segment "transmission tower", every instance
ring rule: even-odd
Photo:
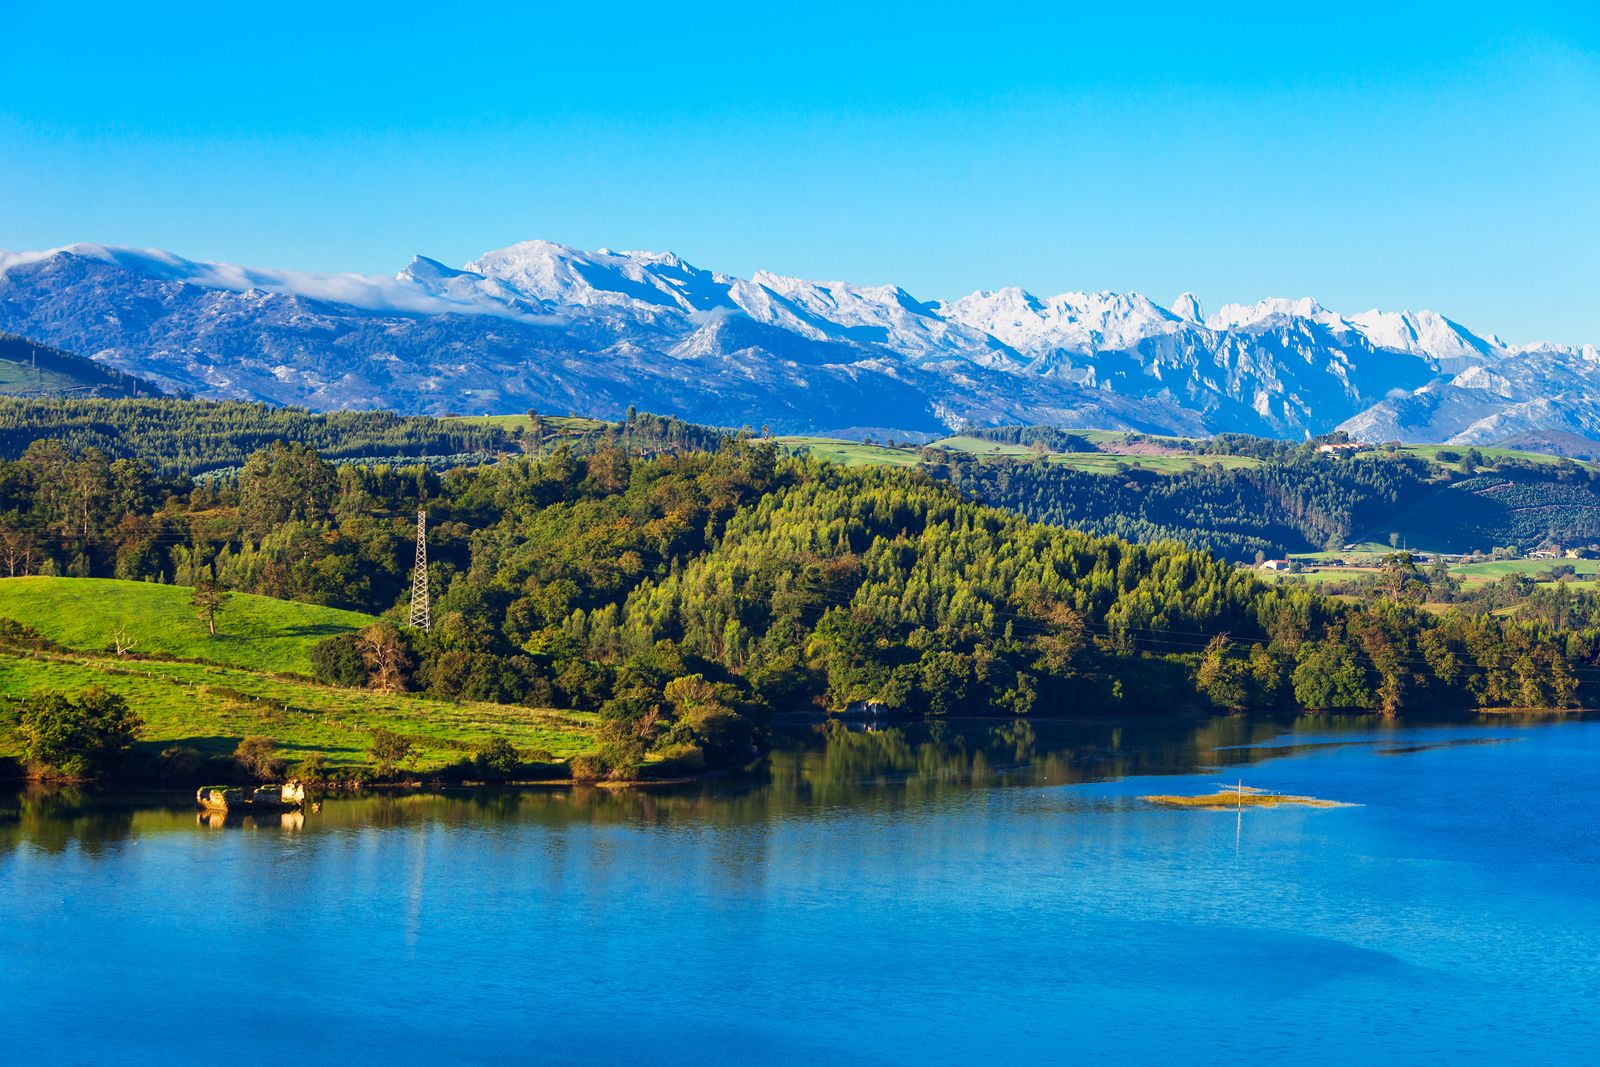
[[[416,553],[410,613],[410,627],[430,631],[430,603],[427,568],[426,541],[426,510],[419,510],[417,518]]]

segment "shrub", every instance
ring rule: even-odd
[[[572,777],[578,781],[613,780],[625,780],[637,777],[643,754],[643,745],[635,741],[611,740],[602,743],[594,753],[576,757],[571,762]]]
[[[514,746],[503,737],[495,737],[488,741],[474,756],[475,767],[484,778],[493,780],[510,778],[520,770],[522,763],[520,755]]]
[[[0,618],[0,644],[19,647],[38,649],[51,649],[60,647],[31,627],[9,618]]]
[[[379,728],[372,732],[369,753],[380,775],[389,776],[410,759],[414,751],[414,744],[409,738],[390,730]]]
[[[311,753],[295,764],[291,772],[292,777],[302,782],[315,784],[327,782],[332,779],[332,769],[326,757],[321,753]]]
[[[281,777],[285,768],[285,762],[278,754],[275,742],[270,738],[260,735],[243,738],[235,750],[234,757],[245,774],[258,780],[269,780]]]
[[[160,753],[160,772],[162,777],[179,781],[191,781],[203,776],[202,772],[206,769],[208,761],[204,754],[197,749],[187,746],[170,746]]]
[[[681,743],[664,747],[658,753],[660,761],[652,767],[664,774],[695,774],[703,772],[706,768],[705,750],[694,744]]]
[[[83,692],[75,701],[59,691],[44,692],[23,704],[19,716],[19,730],[22,736],[24,761],[38,773],[69,778],[80,778],[106,773],[119,763],[144,726],[141,719],[128,708],[125,698],[97,685]]]
[[[350,688],[363,688],[368,684],[369,676],[367,666],[357,645],[357,634],[339,634],[324,639],[313,646],[310,652],[314,678],[320,683]]]

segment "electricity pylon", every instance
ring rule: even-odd
[[[419,510],[417,518],[416,553],[410,613],[410,626],[427,632],[430,628],[430,603],[427,568],[426,541],[426,510]]]

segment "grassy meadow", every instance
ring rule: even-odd
[[[801,436],[783,436],[775,439],[778,444],[793,451],[807,453],[814,457],[848,466],[895,466],[914,467],[920,462],[920,448],[911,445],[891,447],[830,438]]]
[[[461,416],[451,417],[448,421],[457,421],[465,423],[492,426],[509,431],[521,430],[527,433],[532,427],[532,417],[525,413],[514,414]],[[603,430],[611,424],[601,420],[578,416],[560,416],[542,415],[541,419],[546,429],[562,433],[583,433]]]
[[[1259,466],[1259,461],[1249,456],[1212,456],[1173,451],[1119,452],[1110,450],[1123,446],[1125,435],[1084,431],[1080,434],[1093,440],[1108,451],[1036,453],[1028,446],[956,434],[930,443],[927,447],[971,454],[982,458],[1031,459],[1042,456],[1047,462],[1090,473],[1113,474],[1132,468],[1164,474],[1180,473],[1208,463],[1231,469]],[[784,447],[847,466],[917,466],[921,457],[922,446],[868,444],[824,437],[788,436],[776,438]],[[1173,438],[1159,442],[1177,447],[1181,439]]]
[[[332,687],[311,682],[310,648],[329,635],[356,631],[375,620],[366,614],[235,593],[218,616],[219,635],[212,639],[190,603],[188,588],[107,579],[11,578],[0,580],[0,616],[28,625],[66,650],[0,649],[0,756],[15,756],[20,751],[10,707],[46,689],[75,693],[97,684],[123,695],[146,724],[141,746],[155,752],[180,744],[211,755],[228,754],[247,735],[271,736],[290,761],[319,752],[335,765],[365,766],[371,731],[380,727],[408,736],[417,746],[415,769],[425,772],[463,758],[497,735],[525,751],[544,751],[561,760],[590,750],[593,714]],[[113,630],[120,625],[136,643],[130,654],[118,657],[111,649]],[[178,657],[186,662],[144,656]]]
[[[26,577],[0,579],[0,616],[25,624],[59,645],[79,651],[112,651],[113,631],[121,627],[136,654],[195,659],[254,670],[310,675],[310,649],[325,637],[361,629],[376,620],[362,613],[245,594],[233,594],[217,615],[218,633],[213,638],[191,604],[192,588],[108,579]]]

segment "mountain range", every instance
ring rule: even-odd
[[[1188,434],[1229,431],[1293,438],[1342,428],[1359,439],[1493,443],[1537,431],[1600,438],[1600,354],[1593,345],[1511,345],[1428,311],[1337,314],[1309,298],[1226,305],[1209,316],[1187,292],[1167,307],[1135,293],[1070,293],[1045,298],[1017,288],[982,291],[951,301],[923,301],[898,287],[810,281],[759,271],[748,279],[702,269],[670,253],[587,251],[531,240],[485,254],[458,269],[421,256],[393,276],[272,270],[190,260],[165,252],[82,244],[42,252],[0,253],[0,329],[81,354],[174,391],[328,409],[381,407],[420,413],[574,412],[615,417],[630,405],[714,425],[770,426],[774,431],[936,435],[971,424],[1034,423]]]

